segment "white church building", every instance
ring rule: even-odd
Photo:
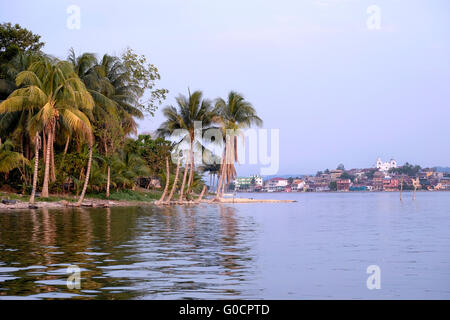
[[[380,159],[382,158],[378,158],[376,164],[376,168],[380,170],[385,172],[389,171],[389,169],[393,168],[397,168],[397,163],[395,159],[392,159],[388,162],[384,162]]]

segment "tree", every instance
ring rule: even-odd
[[[165,99],[168,92],[168,89],[156,89],[156,81],[161,79],[158,69],[152,64],[147,62],[146,56],[136,54],[132,49],[127,48],[121,57],[121,59],[126,69],[125,80],[128,86],[135,88],[137,107],[142,111],[154,115],[158,105]],[[144,100],[143,98],[146,91],[150,91],[145,96],[149,97]]]
[[[42,197],[48,197],[48,190],[51,158],[57,128],[62,127],[75,132],[82,137],[90,136],[92,131],[90,121],[84,112],[92,110],[94,103],[92,98],[81,80],[74,72],[69,62],[54,60],[42,57],[25,71],[19,73],[16,78],[17,89],[4,101],[0,105],[0,113],[9,113],[20,112],[25,110],[30,112],[30,117],[28,121],[30,136],[35,136],[36,132],[43,132],[43,136],[47,138],[45,154],[45,165]]]
[[[337,170],[345,170],[344,164],[340,163],[342,164],[340,164],[337,166]]]
[[[0,173],[8,173],[14,169],[19,168],[25,164],[29,165],[29,161],[20,153],[13,151],[14,144],[9,140],[7,140],[3,143],[0,142]]]
[[[421,169],[422,168],[418,165],[413,165],[406,162],[404,165],[396,168],[391,168],[388,173],[404,174],[414,178]]]
[[[189,92],[189,96],[179,95],[176,100],[177,102],[177,108],[172,106],[168,106],[163,109],[163,113],[167,120],[161,124],[157,132],[162,137],[170,137],[178,140],[177,145],[179,146],[187,140],[189,144],[189,155],[186,156],[185,163],[185,170],[190,166],[190,170],[187,189],[187,193],[189,192],[194,176],[194,148],[201,148],[202,144],[202,141],[195,141],[195,122],[201,122],[203,130],[210,127],[215,114],[210,101],[202,98],[203,95],[201,91],[195,91],[193,94]],[[174,137],[173,135],[180,129],[185,131],[180,136]],[[182,188],[180,197],[183,197],[184,188]]]
[[[162,195],[159,201],[156,202],[156,204],[164,203],[163,202],[165,197],[168,191],[169,186],[170,182],[170,170],[169,159],[170,158],[166,157],[166,181],[164,190]]]
[[[355,178],[355,176],[351,175],[347,172],[343,172],[339,178],[342,179],[349,179],[353,182]]]
[[[19,24],[12,25],[11,23],[4,23],[0,25],[0,64],[6,63],[13,59],[18,53],[31,52],[38,53],[44,45],[44,43],[40,41],[41,36],[34,34],[30,31],[25,28],[21,28]],[[1,75],[0,78],[4,78]]]
[[[250,102],[246,101],[242,94],[232,91],[228,95],[227,101],[221,98],[217,98],[215,105],[215,112],[219,115],[215,118],[215,122],[219,124],[225,138],[225,146],[223,151],[220,178],[220,181],[217,193],[217,198],[223,196],[225,185],[234,180],[236,173],[234,163],[238,161],[237,148],[237,136],[232,137],[227,134],[227,131],[230,130],[237,134],[240,134],[242,129],[248,128],[254,125],[261,126],[263,122],[259,117]]]
[[[331,191],[336,191],[337,189],[337,183],[336,181],[332,181],[329,183],[329,187]]]

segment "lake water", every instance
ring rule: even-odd
[[[411,193],[404,193],[404,200],[400,203],[398,193],[357,193],[239,194],[240,197],[295,199],[297,203],[280,203],[240,204],[161,208],[151,206],[143,207],[98,209],[77,209],[0,212],[0,299],[44,299],[63,298],[88,299],[383,299],[450,299],[450,192],[418,192],[413,202]],[[76,264],[81,270],[81,289],[69,290],[66,285],[67,267]],[[367,268],[370,264],[379,266],[381,289],[367,289]]]

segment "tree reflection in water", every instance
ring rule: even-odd
[[[33,298],[121,299],[140,298],[192,298],[237,297],[241,295],[240,286],[252,276],[252,235],[254,224],[251,219],[238,216],[235,207],[205,205],[198,206],[105,208],[107,209],[79,209],[71,208],[56,210],[42,209],[38,211],[10,211],[0,214],[0,296],[15,296]],[[66,287],[67,269],[71,264],[81,267],[81,290],[70,290]]]

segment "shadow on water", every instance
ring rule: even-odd
[[[72,298],[77,299],[124,299],[143,298],[148,299],[213,298],[237,297],[241,295],[240,286],[251,275],[252,257],[251,248],[253,223],[251,219],[237,216],[234,207],[201,205],[193,207],[138,207],[95,209],[69,209],[26,211],[8,211],[0,214],[0,299],[15,299],[19,298],[36,299]],[[67,266],[75,265],[81,268],[81,289],[69,290],[66,285]]]

